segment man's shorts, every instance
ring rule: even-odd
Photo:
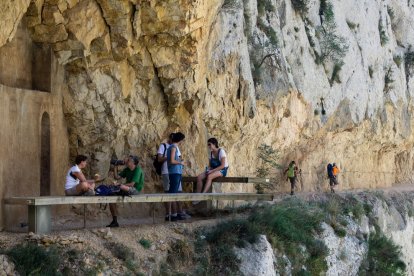
[[[91,196],[95,195],[95,192],[91,190],[90,190],[86,192],[82,193],[77,192],[76,187],[78,186],[75,186],[69,189],[65,190],[65,195],[68,196]]]
[[[339,183],[336,177],[330,177],[330,183],[329,181],[330,186],[338,185]]]
[[[170,184],[169,179],[169,174],[162,174],[162,180],[164,192],[168,193],[169,191],[169,186],[170,188],[169,182]],[[182,183],[180,183],[180,185],[178,189],[178,192],[182,192]]]

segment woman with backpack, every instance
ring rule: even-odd
[[[219,177],[224,177],[227,175],[227,171],[229,166],[227,159],[226,153],[224,149],[219,147],[218,140],[215,138],[211,138],[207,140],[207,145],[210,151],[209,156],[209,165],[204,172],[197,176],[197,193],[201,192],[206,193],[210,188],[213,180]],[[205,184],[203,189],[203,180],[206,180]],[[199,202],[194,202],[195,205]]]

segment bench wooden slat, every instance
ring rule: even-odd
[[[79,204],[119,203],[149,203],[160,202],[183,201],[194,201],[217,200],[254,200],[273,201],[273,194],[238,193],[178,193],[176,194],[147,194],[121,197],[123,196],[55,196],[33,197],[16,197],[6,198],[4,202],[7,204],[39,206],[46,205],[56,205]]]
[[[271,180],[272,179],[268,178],[248,177],[218,177],[213,180],[213,182],[228,183],[257,183],[270,182]],[[183,176],[182,178],[182,182],[193,182],[191,183],[197,182],[197,177],[189,176]]]

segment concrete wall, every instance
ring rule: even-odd
[[[15,196],[26,196],[40,195],[41,155],[41,124],[42,116],[46,111],[50,118],[50,194],[55,195],[63,195],[64,176],[69,165],[68,158],[69,154],[67,129],[62,108],[62,94],[65,87],[63,83],[64,70],[51,57],[51,93],[15,88],[0,84],[0,194],[0,198]],[[23,222],[27,222],[26,207],[16,206],[5,205],[2,201],[0,221],[0,228],[15,229]]]

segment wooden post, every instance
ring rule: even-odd
[[[83,207],[84,210],[83,215],[83,227],[85,230],[86,226],[86,204],[84,204]]]
[[[150,204],[152,205],[152,214],[153,224],[155,224],[155,203]]]

